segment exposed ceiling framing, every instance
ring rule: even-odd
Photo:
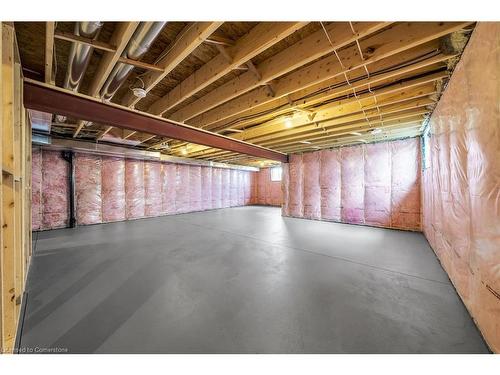
[[[37,79],[49,85],[60,86],[67,68],[67,56],[71,43],[82,43],[93,47],[93,52],[84,77],[81,93],[99,99],[100,92],[117,63],[133,65],[133,70],[111,101],[117,104],[136,109],[130,113],[144,112],[157,121],[161,115],[176,126],[182,123],[237,143],[257,145],[268,151],[275,150],[274,159],[283,159],[283,154],[420,135],[422,131],[422,123],[432,110],[464,47],[474,23],[467,22],[168,22],[149,50],[138,60],[128,59],[124,52],[140,22],[105,22],[101,32],[94,40],[73,34],[74,22],[15,23],[24,69]],[[201,144],[166,131],[151,131],[152,127],[132,127],[112,121],[101,121],[73,113],[65,122],[53,122],[52,129],[59,137],[92,139],[96,142],[127,142],[137,148],[160,151],[171,155],[242,164],[259,165],[266,161],[264,157],[218,147],[212,143]],[[143,87],[145,98],[139,98],[132,93],[131,87]],[[32,37],[41,33],[43,38]]]

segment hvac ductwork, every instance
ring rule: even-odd
[[[68,60],[68,67],[65,78],[64,87],[73,91],[78,91],[80,85],[92,53],[93,47],[82,43],[72,42]],[[75,34],[86,38],[95,39],[98,35],[103,23],[101,22],[77,22],[75,26]]]
[[[123,57],[133,60],[137,60],[141,58],[148,49],[164,27],[167,22],[142,22],[134,33],[127,46],[122,56]],[[101,91],[101,98],[105,100],[110,100],[126,79],[129,73],[133,70],[134,66],[119,62],[115,66],[112,71]]]

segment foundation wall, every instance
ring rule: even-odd
[[[404,140],[347,147],[337,149],[290,155],[290,162],[284,165],[283,186],[285,200],[282,210],[283,215],[302,218],[368,225],[417,231],[421,230],[420,219],[420,138],[413,138]]]
[[[495,352],[500,353],[500,162],[499,73],[500,61],[498,43],[500,35],[500,23],[478,23],[466,48],[430,120],[430,133],[427,162],[423,174],[423,231],[454,285],[490,347]]]
[[[253,195],[252,183],[257,173],[244,171],[169,163],[76,153],[74,161],[75,167],[75,205],[77,224],[84,225],[174,214],[253,204],[257,200]],[[62,157],[60,151],[43,150],[35,147],[33,153],[32,230],[43,230],[67,227],[69,222],[69,187],[68,183],[69,165]]]

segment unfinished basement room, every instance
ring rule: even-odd
[[[500,47],[500,23],[479,21],[355,21],[349,21],[1,21],[1,30],[1,280],[1,348],[3,353],[168,354],[477,354],[500,353]]]

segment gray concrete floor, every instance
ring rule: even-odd
[[[278,208],[251,206],[36,233],[36,246],[28,280],[26,310],[20,346],[26,348],[67,348],[70,352],[89,353],[488,353],[487,348],[473,322],[422,234],[375,228],[280,217]]]

